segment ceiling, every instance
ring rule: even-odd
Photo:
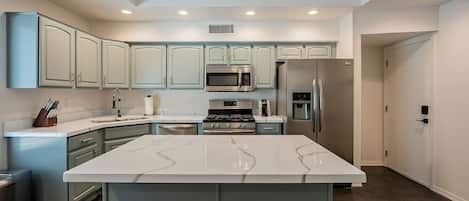
[[[366,4],[366,7],[387,7],[400,5],[405,6],[417,6],[439,4],[447,0],[49,0],[79,15],[91,20],[120,21],[144,21],[167,20],[331,20],[347,14],[355,8]],[[182,9],[187,10],[189,14],[185,16],[178,15],[177,12]],[[249,10],[255,10],[256,16],[246,16],[245,12]],[[308,15],[307,12],[313,9],[319,10],[319,14],[315,15]],[[125,15],[121,13],[122,9],[133,11],[133,15]]]
[[[362,46],[365,47],[383,47],[392,45],[401,41],[402,41],[421,35],[431,32],[408,32],[406,33],[396,33],[376,34],[368,34],[362,35]]]

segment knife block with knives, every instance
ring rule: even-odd
[[[33,127],[49,127],[56,126],[57,124],[57,110],[59,103],[59,101],[52,101],[50,98],[47,103],[42,107],[33,124]]]

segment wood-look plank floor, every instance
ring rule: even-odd
[[[425,187],[408,179],[405,177],[387,168],[381,167],[364,167],[363,169],[367,174],[367,183],[361,188],[344,189],[340,188],[334,189],[334,201],[451,201],[437,194]]]

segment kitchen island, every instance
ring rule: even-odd
[[[92,160],[69,170],[64,173],[63,178],[64,182],[88,182],[103,183],[103,195],[105,201],[128,201],[132,200],[147,201],[153,200],[170,201],[221,201],[241,200],[246,201],[263,200],[278,201],[282,200],[305,201],[332,201],[332,183],[362,183],[366,181],[366,174],[306,137],[293,135],[273,136],[156,136],[146,135]]]

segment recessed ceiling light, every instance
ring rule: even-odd
[[[185,10],[179,10],[178,13],[180,15],[188,15],[189,13]]]
[[[132,11],[123,9],[122,11],[121,9],[121,13],[129,15],[130,14],[132,14]]]
[[[247,11],[245,14],[249,16],[253,16],[256,15],[256,12],[252,10],[251,11]]]
[[[315,15],[319,13],[319,11],[317,10],[312,10],[307,13],[310,15]]]

